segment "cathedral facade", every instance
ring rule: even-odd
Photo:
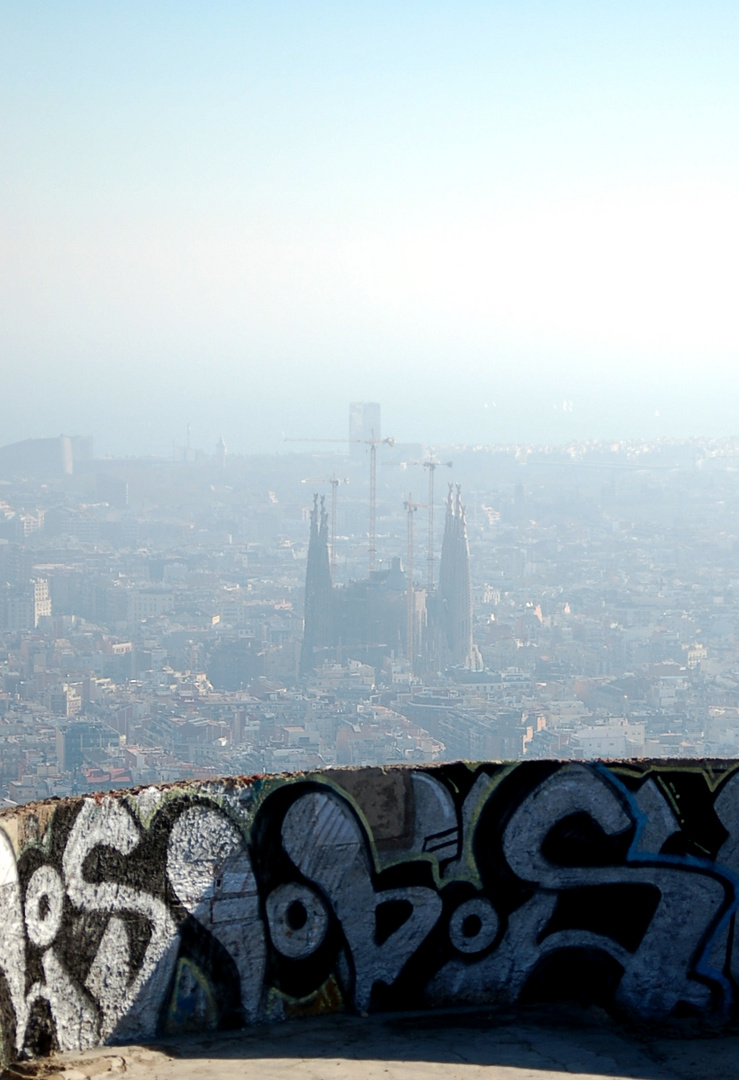
[[[328,519],[323,499],[314,496],[306,573],[303,643],[300,664],[300,675],[306,675],[326,661],[359,658],[376,666],[385,658],[406,658],[415,671],[435,672],[455,665],[479,670],[483,665],[472,635],[472,603],[468,539],[460,486],[449,486],[441,554],[438,590],[428,597],[426,589],[409,581],[399,558],[393,559],[389,569],[372,571],[368,578],[339,587],[332,583],[328,550]],[[408,588],[413,588],[414,633],[413,637],[414,657],[408,658]]]

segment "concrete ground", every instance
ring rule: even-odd
[[[533,1007],[512,1012],[462,1011],[428,1014],[386,1014],[363,1018],[340,1015],[304,1019],[237,1032],[216,1033],[163,1041],[151,1047],[112,1047],[80,1054],[69,1053],[14,1065],[1,1075],[3,1080],[119,1080],[249,1080],[480,1080],[545,1080],[599,1078],[639,1080],[737,1080],[739,1076],[739,1033],[700,1036],[683,1023],[668,1031],[633,1030],[618,1024],[599,1011]]]

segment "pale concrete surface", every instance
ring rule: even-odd
[[[20,1063],[3,1072],[3,1080],[119,1080],[249,1080],[483,1080],[593,1080],[600,1077],[610,1080],[737,1080],[739,1076],[739,1032],[697,1037],[683,1024],[670,1031],[636,1031],[615,1023],[598,1010],[532,1008],[512,1012],[462,1011],[428,1014],[387,1014],[365,1018],[339,1015],[298,1020],[231,1033],[216,1033],[163,1041],[155,1047],[114,1047]]]

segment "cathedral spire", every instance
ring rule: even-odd
[[[479,652],[474,644],[472,634],[472,604],[468,541],[464,506],[461,499],[461,485],[450,484],[448,494],[440,563],[439,582],[439,597],[441,605],[441,618],[448,662],[453,665],[463,665],[477,669],[481,666]]]
[[[331,645],[333,638],[333,590],[328,551],[328,516],[325,506],[325,498],[321,497],[319,510],[318,496],[314,494],[313,505],[310,515],[310,537],[307,557],[304,610],[304,629],[299,672],[304,675],[314,668],[314,653]]]

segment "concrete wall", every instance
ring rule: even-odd
[[[341,1009],[369,1010],[580,997],[639,1019],[691,1015],[724,1022],[736,1016],[739,948],[735,948],[734,921],[739,864],[739,763],[524,763],[516,764],[446,765],[435,768],[366,769],[181,785],[26,806],[0,818],[0,1018],[6,1060],[23,1050],[78,1049],[102,1042],[143,1040],[167,1033]]]

